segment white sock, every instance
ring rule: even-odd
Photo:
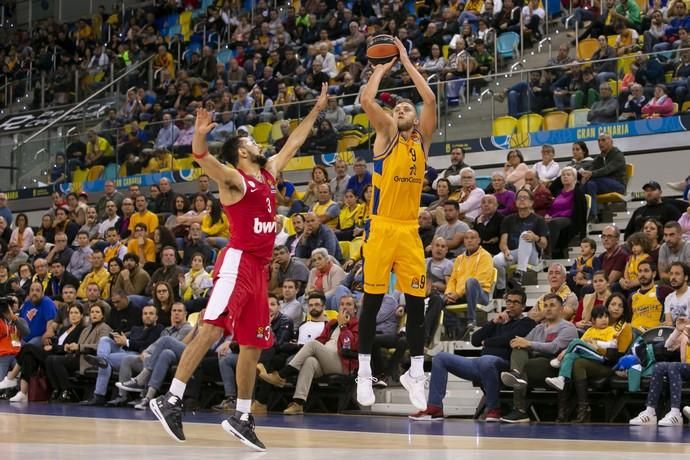
[[[423,369],[424,361],[424,356],[412,356],[411,359],[411,366],[409,370],[410,376],[417,379],[424,377],[424,367]]]
[[[656,416],[656,412],[655,408],[648,406],[647,406],[645,410],[645,413],[650,416]]]
[[[186,387],[186,383],[183,382],[175,378],[174,378],[172,382],[170,387],[169,392],[181,399],[183,399],[184,394]]]
[[[358,359],[359,363],[358,374],[359,377],[371,377],[371,354],[359,354]]]
[[[251,399],[237,399],[236,402],[236,411],[243,413],[241,414],[246,414],[250,413],[251,401]]]
[[[671,408],[669,412],[669,414],[671,414],[680,417],[681,415],[680,409],[678,408]]]

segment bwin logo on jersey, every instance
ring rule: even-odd
[[[272,221],[273,222],[263,222],[258,219],[255,216],[254,220],[253,229],[255,234],[265,234],[276,233],[276,222]]]

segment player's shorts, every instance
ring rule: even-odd
[[[226,335],[233,335],[233,339],[241,345],[263,348],[270,348],[273,343],[273,335],[271,330],[268,303],[268,267],[265,262],[241,250],[227,247],[220,252],[214,268],[214,286],[205,310],[204,321],[224,329]]]
[[[426,290],[426,267],[422,243],[418,233],[418,221],[401,221],[378,216],[372,216],[369,227],[365,232],[365,241],[363,246],[364,264],[364,292],[372,294],[387,294],[391,270],[396,274],[396,286],[398,290],[406,294],[424,297]]]

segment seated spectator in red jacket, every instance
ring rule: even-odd
[[[670,97],[666,93],[666,87],[662,84],[657,84],[654,89],[654,96],[642,109],[643,118],[654,118],[671,116],[674,112],[674,104]]]

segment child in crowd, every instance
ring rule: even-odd
[[[559,391],[563,390],[566,383],[566,379],[570,379],[572,375],[572,370],[575,360],[582,358],[593,360],[599,362],[604,362],[607,349],[613,348],[617,348],[617,338],[618,334],[613,326],[609,325],[609,313],[606,307],[602,306],[598,306],[593,309],[591,314],[592,326],[584,334],[580,339],[572,340],[567,349],[561,352],[557,358],[552,359],[550,363],[553,368],[560,368],[558,377],[548,378],[545,379],[546,384]]]
[[[619,281],[621,287],[626,291],[631,291],[637,289],[640,285],[637,277],[638,267],[639,263],[649,258],[649,254],[651,251],[649,240],[642,232],[637,232],[630,236],[627,242],[628,249],[630,254],[624,270],[623,276]]]
[[[590,284],[593,274],[596,270],[595,265],[596,242],[590,238],[583,238],[580,244],[581,256],[576,258],[572,265],[567,277],[567,283],[571,290],[580,298],[582,298],[581,291],[584,286]]]

